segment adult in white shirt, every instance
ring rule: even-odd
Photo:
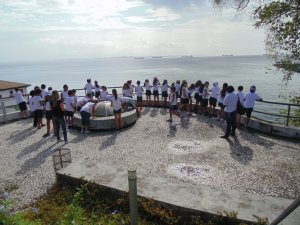
[[[188,89],[187,87],[188,85],[186,80],[183,80],[181,86],[180,94],[181,100],[181,104],[179,108],[181,112],[181,117],[183,117],[183,111],[184,111],[188,112],[189,110],[189,102]]]
[[[43,110],[41,94],[41,89],[36,89],[35,91],[34,89],[35,95],[33,97],[33,101],[34,115],[37,120],[37,126],[39,130],[43,125],[42,122],[43,114]]]
[[[247,127],[249,123],[250,119],[255,103],[255,101],[261,101],[263,100],[260,96],[255,93],[256,89],[256,86],[251,86],[250,88],[250,92],[247,93],[244,98],[244,106],[246,113],[246,121],[245,126]]]
[[[15,96],[16,103],[17,103],[20,110],[20,115],[23,119],[24,118],[27,116],[27,105],[23,96],[23,93],[18,89],[20,88],[15,88],[15,92],[13,94],[14,98]]]
[[[221,136],[221,138],[223,138],[227,139],[229,136],[230,135],[235,135],[236,125],[236,111],[237,107],[238,97],[234,92],[234,90],[233,86],[228,86],[227,91],[228,94],[225,96],[223,104],[225,106],[224,110],[225,114],[226,126],[226,131],[224,136]]]
[[[61,93],[61,99],[64,103],[64,101],[68,96],[68,85],[66,84],[64,85],[63,86],[63,91]]]
[[[41,96],[44,101],[47,93],[46,89],[46,85],[44,84],[42,84],[41,87],[41,92],[42,90],[41,95]]]

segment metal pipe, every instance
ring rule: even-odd
[[[288,105],[288,110],[287,117],[286,126],[290,125],[289,124],[290,114],[290,105]]]
[[[278,224],[294,211],[296,209],[300,206],[300,197],[299,197],[287,208],[274,220],[272,222],[270,225],[276,225]]]
[[[131,225],[138,225],[138,213],[137,194],[137,182],[136,169],[134,168],[130,168],[129,170],[128,168],[128,173],[129,191],[129,197],[130,209],[130,213]]]

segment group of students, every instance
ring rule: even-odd
[[[159,89],[161,89],[162,102],[164,107],[169,106],[170,118],[166,121],[171,122],[173,114],[184,117],[184,111],[188,117],[193,112],[211,117],[214,114],[217,104],[220,108],[217,116],[217,120],[226,120],[227,128],[231,130],[224,135],[227,138],[230,132],[234,136],[236,127],[241,125],[241,115],[246,114],[245,126],[247,126],[256,100],[263,100],[255,93],[256,87],[252,85],[248,94],[244,94],[242,85],[238,87],[238,92],[234,94],[234,87],[224,83],[221,89],[215,81],[210,89],[208,80],[203,83],[199,80],[194,84],[188,85],[187,80],[182,81],[178,80],[169,86],[167,80],[164,80],[161,85],[159,80],[156,76],[151,84],[147,78],[142,86],[138,80],[135,87],[130,80],[123,84],[122,95],[118,95],[117,90],[113,89],[112,94],[108,94],[106,86],[100,86],[96,80],[93,86],[90,78],[87,82],[84,88],[86,96],[79,101],[75,89],[69,90],[68,85],[64,85],[60,94],[55,90],[50,87],[46,91],[46,85],[42,84],[41,87],[36,87],[30,92],[29,107],[34,116],[34,126],[39,129],[44,125],[42,119],[44,114],[47,121],[47,132],[44,137],[50,136],[50,125],[52,120],[54,131],[58,141],[60,141],[59,130],[62,127],[65,142],[67,142],[66,124],[70,128],[74,128],[74,112],[79,111],[82,119],[81,129],[81,133],[89,133],[89,127],[90,117],[94,115],[96,105],[100,101],[110,101],[112,106],[117,130],[122,128],[121,114],[123,106],[130,105],[136,108],[138,115],[142,109],[143,95],[146,94],[146,105],[159,106]],[[19,89],[15,89],[14,95],[19,106],[22,116],[26,117],[26,112],[27,108],[26,103]],[[194,108],[192,108],[193,98],[192,96],[193,92],[195,101]],[[132,98],[136,94],[136,104]],[[153,102],[150,100],[153,94]],[[180,98],[180,103],[177,102]]]

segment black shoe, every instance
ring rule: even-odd
[[[228,136],[224,136],[226,135],[222,136],[221,137],[221,138],[228,139]]]
[[[229,134],[232,136],[233,136],[237,135],[234,133]]]

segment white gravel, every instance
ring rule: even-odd
[[[11,199],[15,201],[18,207],[25,206],[46,192],[55,182],[55,177],[51,154],[51,150],[61,146],[71,149],[72,160],[83,158],[123,168],[135,165],[140,173],[171,177],[195,184],[225,189],[233,189],[246,192],[293,199],[300,195],[300,142],[286,140],[257,133],[242,130],[238,130],[236,137],[231,137],[228,141],[220,138],[224,133],[225,124],[203,116],[193,116],[182,120],[175,116],[173,123],[166,122],[169,112],[165,109],[144,109],[142,117],[132,126],[124,129],[120,132],[111,131],[103,132],[94,132],[84,135],[75,130],[68,131],[69,142],[66,146],[62,143],[56,144],[56,138],[52,135],[47,138],[42,138],[46,128],[38,130],[32,126],[32,119],[27,119],[4,125],[0,125],[0,135],[1,139],[0,152],[0,192],[9,191]]]

